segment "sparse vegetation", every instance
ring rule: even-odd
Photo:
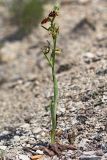
[[[44,1],[36,0],[23,0],[19,2],[19,0],[14,0],[9,8],[11,15],[11,22],[15,25],[16,25],[20,28],[22,32],[28,33],[36,26],[37,26],[41,19],[42,18],[44,9],[43,10]]]

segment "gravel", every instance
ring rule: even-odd
[[[106,5],[106,1],[100,2],[99,0],[95,1],[87,0],[72,1],[71,5],[63,4],[61,11],[59,20],[60,26],[60,34],[58,42],[63,51],[62,55],[57,58],[56,66],[59,91],[59,100],[57,112],[57,129],[58,133],[56,137],[57,141],[63,144],[67,144],[71,143],[77,147],[77,150],[71,150],[63,151],[60,157],[56,155],[52,157],[45,155],[43,160],[68,160],[72,159],[77,160],[107,160],[107,79],[107,38],[105,34],[107,32],[107,28],[105,24],[107,13],[102,11]],[[52,93],[51,72],[40,50],[42,42],[46,40],[48,36],[39,25],[31,34],[20,41],[12,42],[6,41],[0,51],[0,127],[0,155],[10,160],[29,160],[32,155],[40,155],[45,154],[40,149],[28,151],[25,150],[26,147],[31,148],[36,145],[49,144],[50,140],[50,112],[47,107],[49,104]],[[51,5],[47,5],[45,10],[50,10]],[[93,24],[95,28],[93,31]],[[86,9],[87,15],[85,12]]]

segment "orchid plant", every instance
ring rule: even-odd
[[[42,20],[41,25],[49,34],[50,35],[52,40],[52,44],[48,41],[47,40],[47,45],[45,45],[42,49],[42,51],[48,63],[51,68],[52,72],[53,88],[54,95],[53,96],[50,104],[51,120],[51,143],[54,144],[55,142],[55,138],[57,123],[57,119],[56,121],[57,117],[56,112],[58,100],[58,83],[56,77],[55,67],[56,59],[56,55],[60,53],[60,49],[58,48],[57,47],[57,40],[59,32],[59,27],[56,23],[55,20],[58,15],[59,7],[58,5],[55,5],[54,9],[49,14],[47,18],[46,16],[46,18]],[[48,27],[45,26],[45,24],[47,24],[48,22]]]

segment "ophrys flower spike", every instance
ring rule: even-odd
[[[47,17],[42,20],[41,24],[44,29],[49,32],[50,37],[51,35],[52,41],[52,46],[51,44],[48,40],[47,43],[48,44],[44,46],[42,50],[43,53],[48,63],[51,68],[52,72],[53,88],[54,96],[53,96],[50,104],[51,120],[52,127],[51,130],[51,142],[52,144],[55,143],[55,136],[57,124],[56,117],[56,112],[58,100],[58,85],[56,77],[55,66],[56,60],[56,56],[60,51],[60,49],[56,47],[57,43],[57,40],[59,32],[59,27],[56,23],[55,20],[58,15],[59,6],[55,6],[53,10],[54,11],[51,11]],[[46,23],[48,23],[48,27],[45,26]]]

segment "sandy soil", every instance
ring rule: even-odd
[[[79,0],[77,1],[71,1],[71,3],[63,3],[58,21],[60,28],[60,33],[58,42],[63,51],[61,55],[57,57],[57,61],[56,70],[59,83],[59,94],[58,117],[58,129],[62,129],[65,133],[66,129],[70,132],[76,130],[75,138],[73,142],[80,150],[81,140],[87,139],[91,141],[88,147],[84,149],[85,143],[80,155],[76,155],[75,160],[83,154],[83,151],[98,150],[103,148],[97,146],[100,145],[104,145],[107,141],[107,68],[107,0],[87,0],[85,1]],[[12,143],[16,133],[13,134],[13,130],[20,130],[21,126],[26,125],[30,125],[29,132],[32,131],[33,135],[36,136],[36,141],[42,140],[43,141],[49,141],[49,137],[48,133],[50,129],[50,114],[45,109],[49,103],[52,93],[51,72],[41,52],[41,47],[44,41],[48,40],[48,36],[40,26],[36,29],[27,37],[25,37],[21,40],[15,40],[10,41],[6,36],[8,37],[9,33],[7,33],[7,26],[5,26],[0,34],[4,44],[0,51],[0,131],[2,135],[5,131],[12,132],[10,133],[14,136],[7,140],[3,139],[0,134],[0,145],[6,146],[9,153],[17,151],[19,154],[22,148],[18,148],[16,143]],[[97,132],[102,139],[98,141],[94,139]],[[26,144],[26,142],[20,140],[19,144]],[[46,12],[46,14],[51,6],[49,5]],[[41,127],[41,131],[35,132]],[[46,134],[44,139],[42,132]],[[10,145],[5,145],[11,141]],[[66,143],[67,139],[65,138],[64,142]],[[38,134],[41,135],[39,138]],[[104,152],[102,156],[104,157]]]

